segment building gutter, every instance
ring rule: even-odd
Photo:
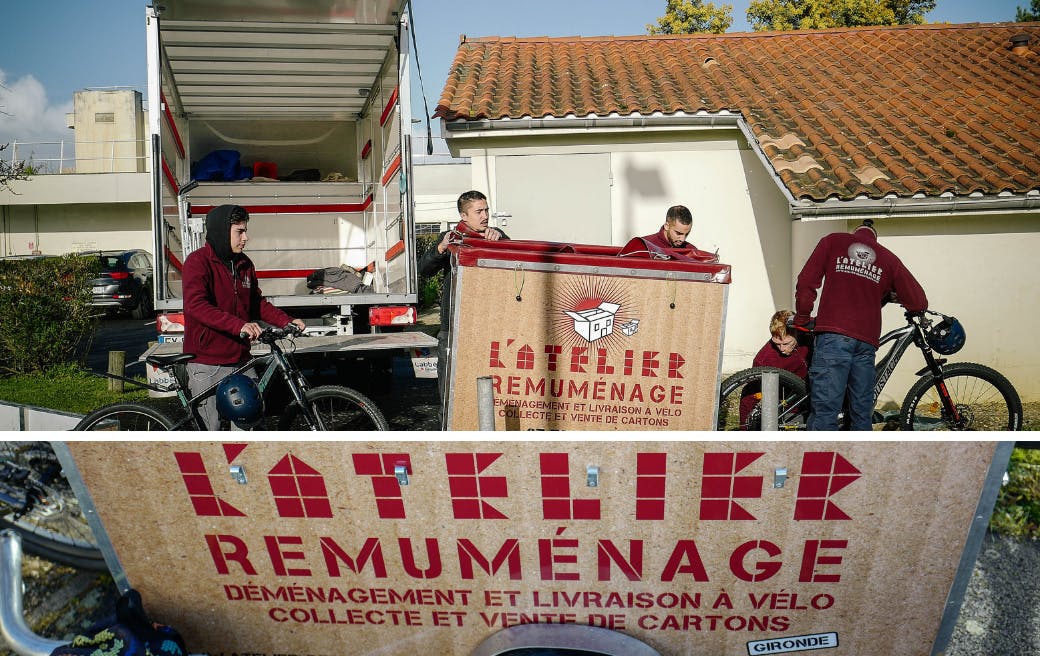
[[[933,217],[1015,213],[1040,213],[1040,193],[1034,190],[1026,194],[999,196],[976,195],[967,197],[952,196],[903,198],[891,197],[880,199],[859,198],[849,201],[842,201],[833,199],[822,202],[796,201],[790,207],[792,219],[806,221],[882,219],[901,217]]]
[[[900,217],[925,217],[974,214],[1040,213],[1040,189],[1025,194],[973,195],[966,197],[947,194],[937,197],[918,196],[910,198],[892,196],[880,199],[858,198],[848,201],[829,199],[823,202],[795,199],[776,171],[742,114],[726,112],[686,114],[681,112],[674,114],[587,116],[578,116],[509,119],[457,121],[450,122],[442,120],[442,134],[450,139],[485,138],[519,130],[532,131],[551,130],[564,133],[663,128],[712,128],[739,129],[750,147],[787,201],[792,220],[810,221],[878,219]]]
[[[507,131],[524,130],[544,130],[581,131],[610,129],[691,127],[710,128],[735,128],[743,119],[738,113],[712,113],[702,112],[695,114],[680,113],[668,115],[660,114],[644,115],[576,116],[534,118],[530,117],[516,119],[506,118],[493,120],[487,119],[449,122],[442,120],[442,133],[452,138],[470,138],[485,137]]]

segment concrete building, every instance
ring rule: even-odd
[[[140,92],[124,89],[86,89],[74,93],[74,113],[68,116],[68,126],[76,133],[70,141],[48,149],[15,142],[3,153],[17,160],[26,160],[43,173],[24,181],[11,182],[12,191],[0,190],[0,255],[18,255],[35,253],[60,254],[84,250],[142,248],[149,251],[153,250],[149,217],[150,183],[149,179],[150,161],[144,130],[145,123]]]

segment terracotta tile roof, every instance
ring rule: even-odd
[[[532,117],[732,111],[743,115],[777,173],[796,199],[814,199],[870,197],[1013,192],[1017,194],[1040,188],[1040,23],[1003,23],[672,36],[525,38],[492,37],[462,40],[434,116],[448,121]],[[1012,36],[1029,35],[1027,50],[1012,52]]]

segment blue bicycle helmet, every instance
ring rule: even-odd
[[[251,428],[262,420],[264,412],[264,406],[262,397],[256,381],[252,378],[243,374],[234,374],[222,380],[218,385],[215,396],[219,417],[233,422],[240,428],[246,429]]]
[[[960,350],[965,343],[966,337],[965,331],[959,321],[955,317],[944,316],[942,320],[931,327],[926,334],[926,339],[929,345],[935,352],[945,355],[951,355]]]

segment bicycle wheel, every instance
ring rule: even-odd
[[[169,431],[176,423],[163,413],[150,407],[137,404],[113,404],[101,408],[87,415],[72,429],[78,431]]]
[[[719,408],[717,430],[761,430],[761,377],[763,373],[773,371],[779,373],[779,405],[778,412],[780,430],[793,430],[804,429],[808,413],[808,398],[805,381],[789,371],[771,367],[754,367],[734,374],[725,379],[720,387]],[[749,400],[744,400],[744,416],[741,420],[741,402],[747,397],[753,397]]]
[[[20,534],[25,551],[62,564],[95,571],[107,571],[107,567],[77,499],[62,472],[60,462],[47,442],[0,442],[0,527],[13,529]]]
[[[350,388],[329,385],[311,389],[306,394],[306,399],[314,411],[324,431],[361,431],[388,430],[388,423],[379,409],[370,399]],[[279,429],[287,431],[305,431],[311,429],[298,404],[294,401],[285,411],[279,424]]]
[[[1015,389],[1005,377],[989,367],[972,363],[955,363],[944,367],[944,377],[946,388],[961,417],[961,422],[955,422],[944,410],[940,396],[931,374],[922,377],[911,389],[903,403],[900,415],[900,426],[902,430],[975,430],[1016,431],[1022,428],[1022,408],[1020,399]]]

